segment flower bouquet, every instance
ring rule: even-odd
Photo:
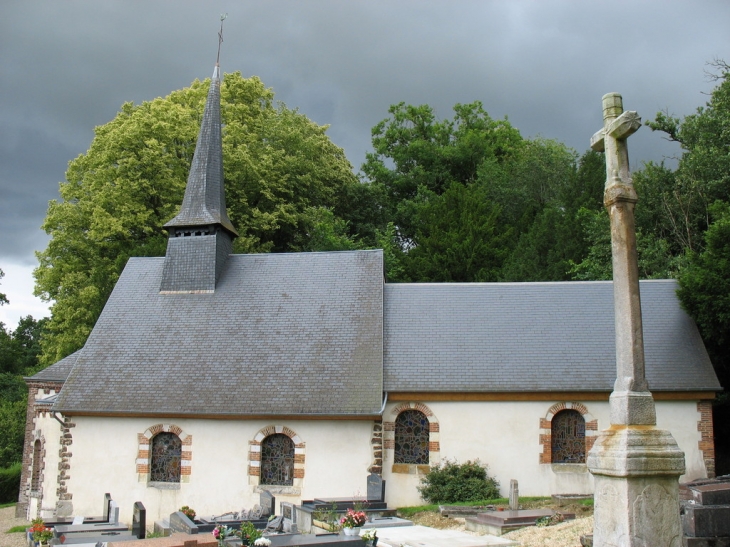
[[[365,524],[367,520],[366,514],[362,511],[356,511],[352,509],[348,509],[344,517],[340,518],[340,523],[344,529],[345,535],[357,535],[357,530]]]
[[[256,545],[256,541],[260,539],[263,535],[261,531],[255,528],[252,522],[246,521],[241,524],[240,532],[242,545],[247,546],[251,546]]]
[[[51,528],[46,527],[41,519],[37,518],[32,521],[32,526],[30,529],[30,533],[32,534],[33,540],[41,544],[47,544],[53,537],[53,532]]]
[[[361,538],[367,546],[372,547],[376,547],[378,540],[377,533],[375,529],[371,529],[362,533]]]
[[[195,521],[194,520],[196,516],[196,512],[193,509],[186,505],[182,507],[181,507],[179,511],[186,515],[191,521]]]
[[[218,525],[213,529],[212,534],[218,541],[218,545],[222,547],[225,543],[225,539],[237,533],[234,530],[224,525]]]

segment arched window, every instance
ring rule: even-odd
[[[293,485],[294,471],[294,453],[295,455],[294,443],[288,436],[280,433],[276,433],[268,436],[262,440],[261,447],[260,484],[269,485]]]
[[[427,416],[423,413],[417,410],[410,409],[399,413],[395,421],[395,440],[394,463],[409,464],[429,464],[429,422]]]
[[[40,489],[41,456],[42,450],[40,438],[34,442],[33,449],[33,455],[31,481],[31,491],[39,491]]]
[[[553,418],[551,424],[551,445],[552,463],[585,463],[585,457],[586,453],[585,446],[585,421],[581,413],[575,410],[567,409],[558,412]]]
[[[165,432],[161,432],[154,436],[151,443],[150,460],[150,481],[157,482],[180,482],[182,448],[180,438],[173,433]]]

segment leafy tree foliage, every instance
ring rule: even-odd
[[[495,479],[488,476],[486,465],[482,465],[479,461],[468,461],[462,464],[455,461],[445,460],[438,465],[431,467],[430,472],[423,477],[418,490],[424,500],[432,504],[437,504],[492,500],[499,497],[499,484]]]
[[[127,102],[112,121],[96,129],[90,150],[70,162],[65,181],[60,186],[61,201],[51,202],[43,227],[52,238],[47,248],[38,255],[40,266],[35,270],[37,296],[55,301],[43,344],[43,360],[47,365],[82,347],[129,256],[164,256],[167,237],[160,227],[176,214],[181,203],[210,81],[196,81],[188,88],[137,106]],[[331,143],[323,128],[296,111],[274,103],[273,93],[256,78],[243,79],[239,72],[226,75],[221,87],[221,106],[225,179],[229,217],[242,235],[234,243],[234,252],[277,252],[308,247],[299,235],[308,231],[325,208],[347,218],[348,209],[338,203],[339,197],[363,194],[342,150]],[[359,225],[368,225],[367,214],[354,215]],[[343,228],[334,217],[329,224],[337,231]],[[369,228],[374,243],[374,228]]]
[[[389,224],[389,236],[378,240],[384,249],[388,279],[392,281],[515,281],[568,279],[572,262],[584,259],[589,245],[575,218],[580,207],[600,208],[605,169],[601,157],[591,151],[579,160],[574,152],[558,142],[540,138],[526,141],[506,120],[493,120],[478,101],[467,105],[456,104],[452,120],[438,120],[430,107],[400,104],[390,107],[390,116],[373,128],[373,151],[361,169],[369,179],[372,195],[379,196]]]
[[[4,293],[0,293],[0,306],[9,303],[8,299]],[[0,270],[0,280],[5,275],[1,268]]]
[[[28,391],[23,376],[35,373],[38,369],[37,356],[40,350],[39,342],[46,320],[35,321],[30,315],[21,319],[15,331],[9,331],[0,322],[0,432],[0,468],[7,467],[22,460],[22,450],[25,427],[27,395]]]

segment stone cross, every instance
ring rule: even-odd
[[[603,111],[604,127],[591,137],[591,146],[593,150],[605,152],[607,177],[605,186],[604,203],[608,210],[611,221],[615,316],[617,377],[612,396],[611,423],[618,425],[654,425],[656,421],[654,405],[645,376],[643,333],[639,287],[634,214],[634,208],[638,199],[630,177],[627,138],[641,127],[641,119],[635,111],[623,112],[622,96],[617,93],[610,93],[603,96]]]
[[[616,547],[681,546],[682,540],[679,512],[678,477],[685,472],[684,455],[669,432],[656,428],[656,413],[654,403],[646,381],[634,214],[637,197],[630,175],[626,139],[638,129],[641,121],[636,112],[623,112],[622,97],[615,92],[603,96],[604,127],[591,138],[591,148],[605,152],[607,177],[604,195],[604,203],[610,216],[614,291],[617,378],[609,401],[611,427],[600,432],[587,457],[587,467],[594,476],[594,525],[593,546],[598,547]]]

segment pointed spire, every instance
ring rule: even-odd
[[[160,293],[213,293],[231,252],[233,239],[239,235],[227,215],[224,188],[220,105],[220,69],[217,61],[216,63],[207,98],[199,134],[180,213],[163,226],[170,232],[160,286]],[[219,49],[222,36],[222,28],[219,37]]]
[[[235,238],[238,234],[228,217],[225,203],[220,112],[220,68],[216,63],[207,98],[203,118],[189,175],[183,203],[179,214],[163,226],[170,231],[174,228],[195,228],[219,224]]]

